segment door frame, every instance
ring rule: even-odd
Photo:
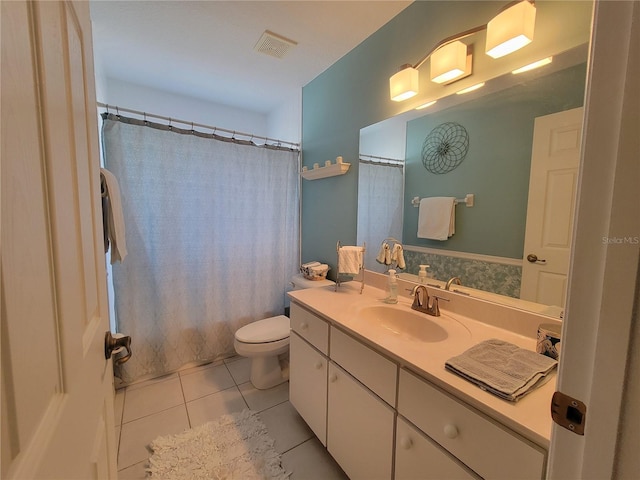
[[[614,2],[597,0],[594,5],[592,36],[589,59],[580,175],[576,216],[565,321],[563,327],[563,349],[559,368],[557,390],[583,401],[587,406],[585,436],[580,436],[553,424],[547,474],[548,478],[611,478],[616,470],[616,456],[621,447],[619,433],[623,427],[621,416],[625,392],[629,382],[638,383],[639,379],[626,378],[627,361],[632,348],[637,347],[638,339],[631,336],[635,304],[640,291],[638,283],[640,247],[637,243],[609,243],[610,239],[633,238],[640,233],[640,216],[638,212],[638,161],[637,108],[640,89],[637,79],[640,50],[638,46],[640,2]],[[637,440],[638,432],[630,432]]]

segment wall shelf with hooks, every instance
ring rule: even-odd
[[[342,157],[338,157],[335,164],[328,161],[321,167],[317,164],[315,164],[313,169],[309,169],[305,170],[304,167],[301,173],[302,177],[307,180],[313,180],[346,174],[349,169],[351,164],[342,162]]]

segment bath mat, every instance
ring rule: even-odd
[[[282,467],[280,455],[273,447],[274,441],[268,434],[266,427],[255,412],[246,409],[242,412],[225,415],[216,420],[178,434],[158,437],[149,445],[154,454],[150,457],[147,471],[151,477],[166,480],[188,480],[203,479],[226,480],[246,480],[261,479],[284,480],[290,476]]]

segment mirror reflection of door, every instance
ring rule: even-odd
[[[534,130],[524,250],[521,290],[521,298],[540,303],[564,307],[571,246],[574,209],[580,153],[583,107],[536,118]]]

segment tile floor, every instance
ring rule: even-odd
[[[146,479],[145,467],[150,453],[146,446],[158,436],[177,433],[215,419],[224,414],[240,411],[246,408],[257,411],[275,442],[275,449],[282,454],[282,464],[287,472],[292,472],[290,480],[313,480],[348,479],[343,472],[288,401],[288,382],[267,390],[256,390],[249,381],[250,360],[246,358],[236,357],[224,361],[190,369],[118,390],[115,397],[116,413],[116,434],[118,441],[118,459],[119,479]]]

